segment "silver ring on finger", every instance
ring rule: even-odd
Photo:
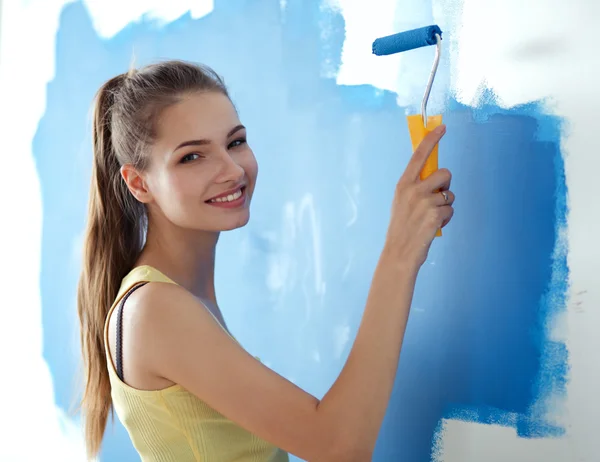
[[[445,191],[440,191],[440,193],[443,197],[446,204],[448,204],[449,200],[449,196],[447,192]]]

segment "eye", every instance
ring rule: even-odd
[[[186,155],[181,159],[180,163],[188,163],[201,157],[200,156],[198,153],[190,153]]]
[[[235,148],[247,143],[247,139],[242,137],[235,140],[231,143],[229,144],[228,149]]]

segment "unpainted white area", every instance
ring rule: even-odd
[[[64,1],[35,0],[3,2],[0,47],[0,114],[2,166],[0,170],[0,204],[3,220],[0,229],[0,253],[3,263],[0,267],[0,291],[3,295],[3,332],[0,336],[0,362],[6,375],[0,382],[0,395],[4,397],[2,415],[5,423],[0,450],[0,460],[15,462],[39,460],[84,461],[85,457],[79,426],[55,406],[53,382],[48,367],[42,356],[42,329],[39,281],[41,246],[41,194],[31,150],[32,139],[45,108],[45,85],[53,77],[55,42],[59,13]]]
[[[406,0],[366,2],[351,0],[329,0],[329,4],[339,9],[344,16],[346,36],[342,53],[342,65],[337,76],[337,83],[343,85],[370,84],[380,89],[396,92],[399,106],[406,106],[409,113],[418,113],[435,56],[435,47],[427,47],[387,56],[377,56],[372,53],[372,43],[377,38],[433,24],[439,25],[442,30],[442,49],[440,63],[428,102],[428,113],[432,114],[442,112],[449,88],[449,75],[445,70],[451,57],[457,54],[456,34],[452,26],[460,14],[460,0],[440,0],[432,7],[429,1],[417,0]]]
[[[213,11],[213,0],[136,0],[132,1],[114,0],[84,0],[92,19],[95,30],[102,38],[109,38],[115,35],[131,22],[138,21],[144,18],[156,20],[157,25],[169,23],[187,13],[193,18],[199,18]]]

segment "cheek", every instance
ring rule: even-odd
[[[160,196],[160,204],[167,215],[175,214],[179,214],[185,211],[185,209],[191,205],[191,202],[196,203],[201,195],[201,181],[198,177],[198,174],[194,175],[184,169],[177,172],[171,172],[165,176],[164,180],[161,185]]]
[[[253,184],[256,180],[258,173],[258,166],[257,161],[252,151],[250,149],[247,156],[244,159],[244,163],[242,166],[250,182]]]
[[[176,200],[179,201],[186,195],[187,185],[189,181],[186,177],[186,175],[182,175],[180,171],[179,174],[173,172],[166,176],[165,181],[163,185],[162,192],[163,197],[168,201]]]

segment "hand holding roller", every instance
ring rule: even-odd
[[[427,159],[445,132],[445,127],[441,126],[425,136],[423,140],[414,151],[395,189],[394,199],[392,203],[391,217],[386,238],[385,250],[395,256],[398,260],[408,264],[415,263],[419,266],[423,264],[427,257],[430,246],[435,237],[437,231],[451,221],[453,213],[454,194],[450,190],[451,176],[449,171],[445,169],[439,169],[423,180],[419,178]]]
[[[423,98],[421,108],[421,115],[407,115],[407,120],[413,148],[416,149],[426,135],[442,123],[442,115],[427,117],[427,104],[441,55],[441,43],[442,31],[436,24],[376,39],[373,43],[372,49],[375,55],[389,55],[436,44],[436,52],[433,65]],[[421,172],[421,179],[426,178],[438,169],[438,146],[436,145]],[[441,228],[435,236],[442,236]]]

